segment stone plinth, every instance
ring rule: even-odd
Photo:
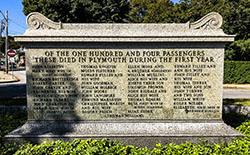
[[[86,139],[90,138],[97,139],[108,138],[130,144],[151,147],[160,142],[164,144],[169,142],[182,143],[187,141],[198,142],[200,138],[206,139],[211,143],[216,142],[229,141],[242,134],[223,123],[222,118],[222,96],[224,47],[225,43],[233,41],[234,36],[224,34],[220,27],[222,23],[222,17],[216,13],[211,13],[194,23],[176,24],[69,24],[52,22],[38,13],[32,13],[27,18],[27,22],[30,28],[23,35],[14,37],[16,40],[23,43],[26,49],[27,77],[28,123],[5,136],[6,140],[29,140],[40,143],[45,140],[54,140],[58,139],[69,140],[76,138]]]

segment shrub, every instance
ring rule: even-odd
[[[90,139],[86,140],[75,139],[74,141],[70,142],[65,142],[60,140],[53,142],[45,142],[39,145],[36,144],[26,143],[17,144],[13,143],[12,144],[2,143],[0,145],[0,154],[7,155],[11,154],[20,155],[40,154],[67,155],[71,154],[106,155],[125,155],[129,154],[144,155],[181,154],[244,154],[250,154],[250,122],[249,117],[245,117],[236,115],[232,115],[232,118],[226,118],[230,122],[237,121],[246,121],[236,128],[236,129],[245,134],[244,138],[234,140],[233,142],[221,144],[208,144],[205,140],[200,142],[199,144],[193,144],[189,142],[179,145],[172,143],[166,145],[156,144],[155,148],[151,150],[146,147],[142,148],[130,145],[126,146],[116,141],[112,141],[107,139],[99,140],[94,140]],[[1,123],[5,121],[6,125],[10,127],[6,128],[1,127],[1,130],[7,130],[5,131],[1,131],[2,134],[8,133],[15,128],[25,122],[26,118],[26,113],[12,113],[5,116],[1,113]],[[7,125],[14,123],[15,125],[11,126]]]
[[[124,146],[120,143],[116,141],[106,140],[108,139],[98,140],[90,140],[92,139],[84,140],[76,139],[70,143],[69,142],[65,142],[58,140],[58,141],[47,143],[49,142],[43,142],[42,144],[38,145],[33,145],[29,144],[24,147],[16,152],[15,154],[17,155],[26,154],[51,154],[55,155],[78,154],[97,154],[95,155],[104,154],[108,155],[117,154],[127,154],[131,153],[131,149],[134,152],[138,152],[137,150],[139,150],[139,152],[144,152],[145,153],[150,151],[147,149],[144,151],[133,146]]]
[[[17,112],[13,113],[8,113],[0,114],[0,124],[1,122],[0,129],[0,143],[2,140],[3,136],[12,131],[26,122],[27,118],[27,113],[25,112]]]
[[[249,116],[238,113],[223,113],[223,121],[227,124],[235,128],[239,126],[243,123],[249,121],[250,121],[250,117]]]
[[[245,122],[241,125],[236,128],[237,130],[241,132],[246,136],[250,137],[250,120],[246,122]]]
[[[84,140],[76,139],[70,143],[68,142],[58,141],[47,143],[49,142],[45,142],[39,145],[28,144],[24,145],[16,146],[20,148],[15,152],[15,155],[42,154],[64,155],[69,154],[79,154],[100,155],[98,154],[105,155],[124,155],[131,154],[146,155],[179,154],[240,154],[250,154],[250,140],[248,136],[250,135],[250,121],[248,121],[236,128],[247,136],[241,139],[237,139],[232,142],[228,143],[220,144],[209,144],[205,141],[201,141],[200,144],[193,144],[189,142],[179,145],[172,143],[166,145],[156,144],[156,147],[152,150],[145,148],[141,148],[134,146],[128,145],[130,146],[123,146],[123,144],[118,142],[105,139],[101,140],[90,140],[92,139]]]
[[[236,83],[241,84],[250,83],[250,61],[225,61],[224,66],[224,83]]]
[[[14,106],[21,105],[27,105],[27,99],[25,98],[0,98],[0,106],[11,106],[16,105]]]
[[[225,60],[243,61],[250,61],[250,39],[245,39],[247,40],[238,40],[234,42],[228,46],[226,51],[225,52]]]

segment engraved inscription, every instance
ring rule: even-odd
[[[197,119],[197,118],[204,119],[208,118],[213,119],[221,118],[221,112],[220,97],[216,97],[220,91],[217,85],[217,79],[221,78],[220,71],[221,64],[217,64],[222,61],[222,56],[208,49],[180,49],[176,50],[168,49],[141,49],[127,50],[123,49],[119,50],[107,49],[50,49],[46,50],[40,49],[35,51],[29,50],[27,55],[30,63],[28,66],[28,84],[28,100],[30,107],[29,119],[44,120],[92,120],[115,119]]]

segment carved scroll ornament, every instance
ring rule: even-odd
[[[218,13],[214,12],[212,12],[208,14],[199,20],[193,23],[190,23],[190,29],[218,29],[222,26],[223,20],[222,16]]]
[[[61,23],[57,23],[50,20],[43,15],[37,12],[36,12],[29,14],[27,17],[27,24],[30,28],[30,29],[34,30],[39,29],[61,29]]]
[[[35,12],[30,14],[29,14],[27,18],[27,24],[32,30],[43,29],[78,29],[78,27],[74,25],[69,24],[65,24],[54,22],[50,20],[40,13]],[[182,25],[183,29],[192,29],[207,30],[211,30],[218,29],[222,26],[223,20],[221,15],[215,12],[212,12],[203,17],[199,20],[193,23],[188,23]]]

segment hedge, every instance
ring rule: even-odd
[[[4,136],[5,135],[17,128],[23,124],[27,121],[27,113],[25,112],[16,112],[12,113],[0,113],[0,143],[2,142],[2,139]]]
[[[175,154],[182,154],[180,155],[189,154],[187,155],[196,154],[241,154],[246,155],[250,154],[250,134],[250,121],[244,123],[240,126],[237,129],[246,135],[246,137],[241,139],[237,139],[232,142],[221,144],[209,144],[205,141],[203,141],[199,144],[193,144],[189,142],[179,145],[172,143],[166,145],[156,144],[155,148],[151,150],[146,147],[142,148],[130,145],[126,146],[116,141],[112,141],[107,139],[99,140],[94,140],[90,139],[86,140],[75,139],[74,141],[70,142],[64,142],[59,140],[54,142],[44,142],[39,145],[28,144],[14,145],[17,149],[5,146],[2,154],[28,155],[34,154],[39,155],[51,154],[56,155],[84,154],[91,155],[126,155],[130,154],[145,155],[162,155],[166,154],[170,155]]]
[[[243,84],[250,83],[250,61],[225,61],[224,64],[224,83],[230,83],[228,84],[234,83]]]
[[[172,143],[166,145],[156,144],[155,148],[151,150],[148,147],[142,148],[130,145],[126,146],[116,141],[112,141],[107,139],[99,140],[94,140],[90,139],[86,140],[75,139],[74,141],[70,142],[59,141],[51,142],[45,142],[39,145],[35,144],[27,143],[16,144],[0,143],[0,154],[6,155],[10,154],[21,155],[43,155],[47,154],[58,155],[83,154],[92,155],[129,155],[127,154],[145,155],[184,154],[198,154],[243,154],[250,155],[250,117],[237,114],[229,116],[228,118],[229,114],[225,114],[224,118],[228,119],[228,122],[240,122],[245,121],[240,125],[236,129],[245,134],[245,138],[237,139],[232,142],[221,144],[209,144],[205,141],[202,141],[198,144],[193,144],[189,142],[179,145]],[[7,125],[12,123],[11,118],[15,120],[15,125],[5,129],[0,130],[11,130],[14,126],[21,125],[26,118],[22,113],[18,113],[10,114],[6,114],[1,121]],[[16,116],[19,116],[20,122],[18,123]],[[6,133],[6,131],[1,133]]]

